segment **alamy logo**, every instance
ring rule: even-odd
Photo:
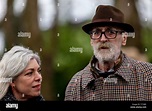
[[[78,52],[83,53],[83,48],[74,47],[70,47],[69,52]]]
[[[12,78],[0,78],[0,83],[3,82],[12,82]]]
[[[18,109],[18,104],[12,103],[6,103],[6,108],[13,108]]]

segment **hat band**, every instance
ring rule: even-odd
[[[94,22],[115,22],[124,23],[122,21],[114,20],[111,18],[107,19],[98,19],[91,21]]]

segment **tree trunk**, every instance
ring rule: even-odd
[[[135,38],[128,38],[127,45],[128,46],[134,46],[139,49],[140,52],[143,52],[144,50],[141,37],[141,28],[142,28],[141,26],[139,17],[138,12],[136,6],[136,2],[138,1],[134,0],[116,0],[115,6],[118,8],[124,13],[125,17],[125,22],[130,24],[134,27],[135,31]]]

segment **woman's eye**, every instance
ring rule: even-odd
[[[40,73],[41,75],[41,69],[37,71]]]
[[[33,72],[29,72],[24,75],[32,75]]]

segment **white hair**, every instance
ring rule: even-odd
[[[8,52],[4,53],[4,54],[0,62],[0,99],[7,93],[10,83],[16,77],[26,68],[30,60],[34,58],[39,63],[37,64],[41,65],[40,57],[39,57],[38,53],[35,53],[31,50],[22,46],[15,46],[11,48]]]

